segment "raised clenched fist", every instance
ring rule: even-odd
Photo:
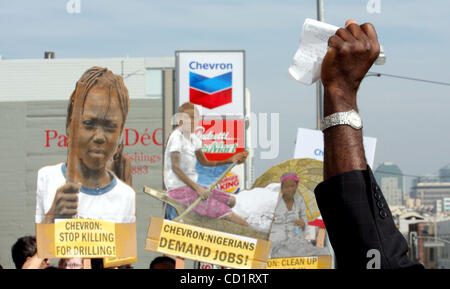
[[[366,23],[359,26],[353,19],[346,22],[346,27],[338,29],[334,35],[329,38],[328,45],[329,47],[322,64],[321,78],[325,91],[325,95],[333,97],[324,101],[329,103],[325,105],[325,116],[336,111],[346,111],[356,108],[356,93],[362,80],[378,56],[380,51],[380,47],[375,29],[372,24]]]

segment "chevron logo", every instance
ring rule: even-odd
[[[189,77],[190,85],[190,102],[204,107],[209,109],[213,109],[232,102],[232,72],[230,72],[223,74],[210,78],[204,76],[190,71]]]

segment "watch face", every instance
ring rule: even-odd
[[[348,115],[348,119],[351,125],[355,127],[360,128],[362,126],[362,122],[360,116],[355,112],[353,111]]]

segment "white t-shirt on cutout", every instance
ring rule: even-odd
[[[129,186],[114,175],[113,173],[109,172],[112,177],[112,181],[105,187],[94,189],[81,187],[79,195],[78,210],[78,216],[82,218],[101,220],[117,223],[134,223],[136,219],[135,215],[136,195],[134,189]],[[58,163],[60,164],[42,167],[38,172],[36,200],[36,210],[35,223],[44,223],[45,214],[49,211],[51,207],[58,188],[66,183],[66,163]]]
[[[197,160],[195,152],[202,148],[202,141],[192,132],[189,140],[185,137],[179,129],[175,129],[170,136],[166,148],[164,159],[164,181],[167,191],[172,190],[188,185],[181,181],[172,169],[171,154],[173,152],[180,152],[180,161],[179,165],[181,170],[194,182],[197,182],[198,176],[196,169],[196,164]]]

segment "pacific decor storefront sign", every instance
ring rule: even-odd
[[[131,169],[133,175],[148,175],[150,172],[150,166],[161,163],[162,158],[161,154],[150,153],[144,148],[151,147],[157,148],[162,146],[163,143],[162,128],[124,128],[123,141],[125,148],[125,154],[129,157],[132,164]],[[67,136],[59,130],[55,129],[44,129],[44,149],[61,148],[67,148]]]

